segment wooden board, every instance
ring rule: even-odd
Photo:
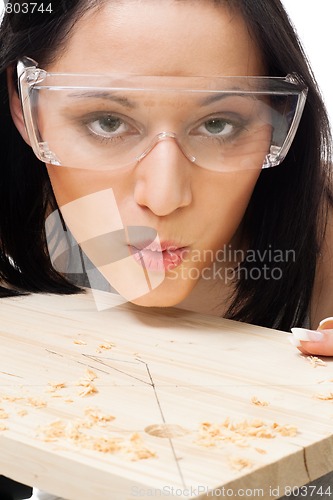
[[[318,395],[329,396],[333,391],[333,365],[331,359],[325,359],[325,366],[318,366],[290,345],[285,333],[175,309],[161,310],[121,304],[98,312],[92,294],[68,297],[39,295],[0,300],[0,430],[0,472],[7,476],[72,500],[121,500],[152,497],[199,498],[243,497],[250,496],[271,499],[284,495],[286,487],[299,486],[333,470],[333,400],[318,399]],[[281,435],[286,426],[297,427],[296,435]],[[97,392],[83,396],[92,384]],[[215,432],[215,437],[208,437],[208,431]]]

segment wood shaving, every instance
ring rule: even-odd
[[[297,432],[297,427],[290,425],[282,425],[275,423],[273,425],[272,423],[272,428],[282,436],[288,437],[292,437],[296,436]]]
[[[241,458],[237,457],[238,458],[230,458],[229,461],[231,467],[237,470],[241,470],[245,468],[249,468],[253,466],[253,463],[249,460],[245,458]]]
[[[24,400],[24,398],[23,397],[19,397],[4,395],[2,395],[1,398],[2,400],[10,402],[15,402]]]
[[[98,452],[114,454],[121,451],[121,438],[108,438],[102,437],[91,439],[86,436],[82,435],[80,437],[80,444],[84,447]]]
[[[78,395],[81,397],[85,397],[99,392],[98,391],[94,384],[92,384],[93,381],[97,378],[98,378],[96,374],[93,370],[87,369],[86,372],[85,377],[79,380],[76,385],[84,387],[84,389],[80,391]]]
[[[84,413],[86,417],[90,419],[93,423],[105,423],[112,422],[116,417],[112,415],[108,415],[103,413],[99,410],[94,408],[87,408]]]
[[[120,454],[133,461],[156,457],[156,454],[145,446],[144,441],[138,433],[134,433],[127,438],[109,431],[110,435],[106,438],[105,425],[111,422],[116,418],[112,415],[105,415],[100,410],[92,408],[87,408],[83,419],[79,419],[75,421],[66,422],[62,420],[57,420],[40,429],[40,434],[45,442],[56,442],[62,439],[68,440],[76,445],[76,446],[106,454]],[[95,433],[100,427],[104,428],[102,436]],[[93,435],[89,433],[90,428],[95,434]]]
[[[84,387],[87,383],[92,382],[97,378],[98,378],[95,372],[89,368],[87,368],[84,377],[81,378],[76,385],[84,385]]]
[[[251,399],[251,403],[257,406],[268,406],[269,404],[268,402],[259,400],[256,396],[253,396]]]
[[[203,422],[199,428],[198,437],[196,441],[199,445],[207,447],[212,447],[222,442],[230,442],[240,446],[248,446],[248,438],[272,439],[278,436],[285,436],[294,437],[297,433],[297,429],[295,426],[287,425],[281,425],[276,423],[268,424],[258,418],[251,421],[243,420],[239,422],[233,422],[228,418],[220,424],[215,424],[207,422]]]
[[[39,408],[43,408],[47,406],[47,404],[46,402],[42,400],[38,400],[34,398],[31,397],[27,399],[27,404],[34,407]]]
[[[84,397],[92,395],[99,392],[98,391],[97,388],[91,383],[85,385],[85,388],[77,394],[81,397]],[[79,384],[82,385],[84,384]]]
[[[8,414],[4,409],[0,408],[0,419],[6,419],[10,416]]]
[[[255,448],[255,452],[256,451],[260,454],[267,454],[267,450],[265,450],[261,448]]]
[[[78,339],[74,339],[73,343],[77,345],[87,345],[87,343],[83,341]]]
[[[27,415],[28,414],[27,410],[22,409],[21,411],[20,409],[17,413],[18,415],[22,417]]]
[[[318,394],[315,396],[317,399],[324,400],[333,400],[333,392],[331,392],[325,395],[326,394]]]
[[[115,344],[110,342],[105,342],[103,343],[98,346],[100,348],[98,349],[105,350],[109,350],[113,348],[114,346],[115,348]]]
[[[49,389],[48,387],[48,392],[55,392],[66,387],[66,384],[63,382],[58,382],[54,383],[50,382],[48,383]]]
[[[0,431],[4,431],[8,430],[8,427],[6,425],[0,424]]]
[[[326,379],[318,381],[318,384],[327,383],[332,383],[333,381],[333,379]]]
[[[47,427],[46,425],[43,429],[44,441],[47,442],[54,442],[58,440],[59,438],[67,436],[66,435],[66,423],[60,420],[59,420],[51,422]]]
[[[123,449],[123,450],[129,457],[133,461],[152,458],[156,457],[156,453],[150,450],[145,446],[142,437],[138,433],[134,433],[130,438],[130,446]]]
[[[15,403],[19,402],[37,408],[43,408],[47,406],[47,402],[43,400],[39,400],[32,397],[27,398],[21,397],[17,397],[11,396],[3,395],[1,396],[2,400],[7,401],[11,403]],[[17,414],[21,416],[23,416],[27,414],[27,410],[23,409],[17,412]],[[1,410],[0,408],[0,412],[1,414]]]
[[[328,364],[321,359],[315,356],[307,356],[306,358],[309,363],[310,363],[313,368],[320,366],[326,367],[327,365]]]

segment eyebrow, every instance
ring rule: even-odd
[[[101,92],[87,91],[85,92],[68,94],[69,97],[80,99],[84,99],[93,98],[115,102],[125,107],[130,109],[134,109],[138,107],[136,103],[124,96],[118,95],[112,92]],[[196,103],[200,106],[207,106],[216,102],[236,95],[247,99],[251,99],[253,98],[240,89],[233,89],[224,93],[219,93],[213,92],[213,95],[210,95],[200,102]]]
[[[246,91],[239,89],[234,89],[221,94],[214,94],[204,99],[201,103],[201,105],[206,106],[207,106],[217,101],[225,99],[225,98],[237,96],[240,97],[247,99],[253,99],[253,97],[252,96],[247,94]]]
[[[137,107],[136,103],[123,96],[119,96],[115,93],[109,92],[100,92],[86,91],[88,92],[76,93],[71,93],[67,96],[79,99],[97,98],[95,99],[109,100],[113,102],[116,102],[123,106],[128,108],[133,109]]]

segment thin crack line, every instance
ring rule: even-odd
[[[303,452],[304,464],[306,472],[308,477],[308,481],[312,481],[311,480],[308,466],[306,453],[306,449],[304,446]]]
[[[147,381],[135,376],[128,373],[112,366],[102,361],[104,360],[98,356],[86,354],[81,354],[83,357],[88,358],[112,370],[116,371],[125,375],[130,378],[134,379],[146,385],[151,386],[151,383],[147,382]],[[107,371],[97,367],[88,364],[74,358],[74,356],[69,355],[68,357],[77,363],[90,368],[101,372],[108,375],[111,375],[110,371]],[[65,357],[64,355],[46,348],[45,350],[50,353],[61,357]],[[138,359],[139,363],[142,361]],[[119,362],[124,362],[123,360]]]
[[[0,371],[0,373],[5,375],[17,378],[23,379],[24,377],[14,374],[2,371]]]
[[[106,363],[102,361],[102,359],[93,355],[90,355],[84,354],[82,355],[93,360],[96,362],[108,367],[109,368],[112,370],[116,371],[125,375],[129,377],[130,378],[137,380],[145,384],[150,386],[151,384],[148,382],[140,378],[130,374],[124,371],[109,365]],[[110,372],[109,375],[111,375]]]
[[[141,360],[140,361],[145,364],[148,375],[151,381],[151,384],[153,388],[155,397],[162,419],[165,424],[167,424],[164,415],[161,404],[159,400],[155,384],[152,378],[151,372],[150,372],[148,364]],[[186,485],[184,477],[180,466],[177,457],[172,438],[169,437],[168,439],[176,465],[180,478],[182,485],[185,490],[186,486]]]
[[[102,368],[97,368],[88,364],[78,360],[73,356],[70,355],[67,357],[76,363],[81,364],[86,367],[99,371],[106,374],[109,374],[109,372],[101,369]],[[49,349],[44,349],[48,352],[52,354],[56,355],[60,357],[64,357],[65,356],[61,354],[56,352]]]

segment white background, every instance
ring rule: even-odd
[[[303,44],[303,46],[312,66],[331,118],[331,123],[333,123],[333,72],[332,68],[333,50],[332,34],[333,30],[332,18],[331,14],[332,10],[332,0],[281,0],[289,14]],[[3,0],[0,0],[0,12],[3,8]]]

